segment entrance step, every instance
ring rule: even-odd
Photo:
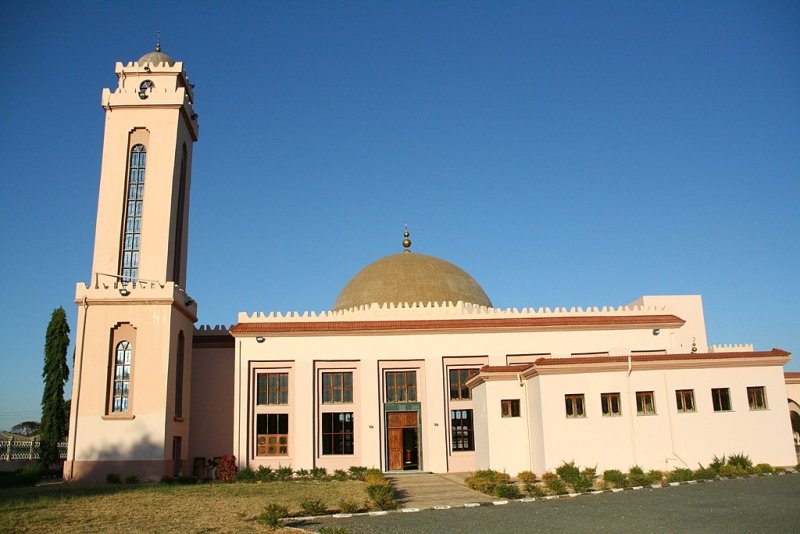
[[[452,473],[440,474],[420,473],[398,474],[392,473],[386,477],[391,483],[400,506],[404,508],[416,508],[425,509],[440,506],[462,506],[467,503],[492,502],[492,497],[470,489],[464,485],[464,479],[470,473]]]

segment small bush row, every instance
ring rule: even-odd
[[[580,468],[574,461],[564,462],[553,471],[542,474],[540,481],[532,471],[522,471],[517,476],[516,483],[512,483],[508,474],[489,469],[472,472],[465,480],[465,484],[470,488],[486,494],[504,498],[516,498],[520,496],[520,486],[528,496],[537,497],[575,493],[583,493],[594,489],[625,488],[707,479],[732,477],[782,472],[786,469],[772,467],[764,462],[754,466],[747,455],[740,453],[719,458],[715,455],[708,467],[700,465],[698,469],[678,468],[668,472],[657,470],[646,471],[638,466],[633,466],[626,472],[616,469],[605,470],[601,477],[597,477],[596,468]],[[800,473],[800,463],[796,469]]]
[[[326,468],[316,467],[309,470],[305,469],[294,470],[289,466],[273,468],[266,466],[260,466],[255,469],[248,467],[238,470],[235,477],[235,481],[247,483],[268,482],[296,480],[315,480],[319,481],[330,480],[342,481],[351,480],[364,481],[369,469],[362,466],[353,466],[346,470],[337,469],[329,474]],[[220,479],[218,466],[217,471],[217,478]]]

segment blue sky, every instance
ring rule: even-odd
[[[238,311],[328,310],[343,286],[365,264],[401,249],[403,223],[409,223],[415,250],[448,259],[474,275],[497,307],[621,305],[643,294],[703,294],[710,343],[754,343],[758,349],[777,347],[800,353],[800,3],[775,1],[553,2],[146,2],[18,2],[8,7],[0,24],[0,67],[6,76],[0,92],[0,229],[1,318],[7,332],[0,353],[0,429],[39,416],[44,335],[52,309],[63,304],[75,329],[74,283],[89,280],[102,142],[101,89],[115,86],[114,61],[131,61],[153,48],[156,28],[160,26],[164,51],[183,62],[193,81],[202,134],[194,156],[190,217],[188,292],[199,302],[200,323],[233,324]],[[797,358],[786,369],[800,370]]]

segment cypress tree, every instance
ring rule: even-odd
[[[69,344],[69,329],[65,311],[62,306],[52,312],[51,319],[48,325],[46,334],[43,375],[44,385],[42,400],[42,418],[40,430],[40,462],[45,468],[59,461],[57,443],[66,437],[68,429],[68,418],[65,414],[64,385],[69,377],[69,369],[67,363],[67,352]]]

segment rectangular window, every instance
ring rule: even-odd
[[[449,372],[449,382],[450,400],[467,400],[471,399],[471,392],[465,383],[479,371],[476,369],[451,369]]]
[[[676,390],[676,398],[677,412],[682,413],[695,412],[694,391],[690,389],[684,390]]]
[[[323,404],[334,403],[351,403],[353,400],[353,372],[327,372],[322,374],[322,400]]]
[[[345,455],[354,453],[354,435],[353,412],[346,412],[342,413],[322,413],[322,453],[326,455]]]
[[[257,405],[281,405],[288,404],[288,373],[260,373],[257,378]]]
[[[473,410],[455,410],[451,411],[451,425],[452,451],[472,451],[475,449],[474,444]]]
[[[520,417],[520,399],[512,399],[510,400],[501,400],[501,413],[502,417]]]
[[[747,387],[748,400],[749,404],[751,410],[766,410],[767,408],[765,389],[765,386],[757,386],[755,387]]]
[[[288,426],[288,414],[258,414],[256,421],[257,456],[284,456],[288,455],[288,437],[289,433]]]
[[[416,376],[416,371],[401,371],[397,372],[386,372],[386,402],[415,402],[417,399]]]
[[[640,415],[655,415],[656,413],[654,398],[654,391],[642,391],[640,392],[636,392],[637,414]]]
[[[710,391],[712,392],[712,398],[713,408],[715,412],[728,411],[732,411],[729,389],[727,388],[714,388]]]
[[[566,416],[569,418],[580,418],[585,417],[585,409],[584,394],[565,394]]]
[[[601,393],[601,400],[602,416],[621,416],[621,408],[620,393]]]

